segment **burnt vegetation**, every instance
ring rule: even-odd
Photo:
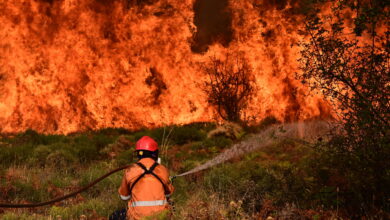
[[[210,61],[204,65],[204,72],[208,75],[208,80],[205,81],[203,89],[208,96],[208,103],[215,107],[220,117],[225,120],[229,121],[238,122],[242,121],[242,114],[246,107],[253,97],[256,91],[255,79],[250,66],[245,59],[245,58],[237,54],[226,54],[226,58],[224,60],[216,57],[210,57]]]
[[[154,105],[158,105],[160,102],[160,96],[167,90],[167,86],[163,79],[163,77],[161,73],[157,71],[157,69],[153,67],[148,70],[150,70],[150,74],[145,80],[145,82],[148,87],[152,89],[151,93],[152,103]]]
[[[321,91],[328,100],[339,110],[337,114],[341,122],[340,127],[344,132],[332,134],[329,142],[318,142],[318,150],[322,156],[318,165],[318,169],[323,169],[325,164],[329,164],[326,169],[321,175],[327,181],[333,181],[329,186],[333,192],[340,188],[340,204],[348,209],[351,216],[373,215],[384,210],[389,211],[390,183],[389,163],[390,159],[390,87],[389,54],[390,50],[389,35],[389,2],[383,1],[345,1],[331,1],[335,3],[332,17],[321,17],[316,14],[308,16],[304,32],[309,37],[310,41],[301,43],[302,48],[300,61],[303,74],[297,78],[314,90]],[[352,20],[354,24],[353,30],[346,30],[345,25],[351,18],[347,18],[343,13],[349,9],[356,16]]]

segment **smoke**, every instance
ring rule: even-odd
[[[152,92],[151,93],[153,102],[151,103],[154,105],[158,105],[160,100],[159,99],[160,95],[167,89],[166,83],[164,81],[161,74],[154,68],[150,68],[150,75],[145,79],[145,83],[151,88],[152,88]]]
[[[178,176],[183,176],[198,172],[204,170],[222,163],[228,160],[254,151],[280,141],[288,139],[292,139],[300,142],[309,143],[326,134],[329,130],[330,126],[327,122],[321,121],[313,121],[309,122],[299,122],[272,126],[265,130],[253,136],[248,139],[234,145],[229,149],[216,156],[216,157],[197,167],[187,172],[177,175]]]
[[[295,87],[291,81],[292,80],[287,77],[283,80],[284,85],[283,92],[284,96],[287,100],[287,107],[289,114],[286,114],[285,119],[286,122],[290,122],[294,121],[299,120],[301,107],[299,102],[297,99],[298,95],[297,94],[298,90],[297,87]]]
[[[192,51],[197,53],[201,53],[206,52],[209,46],[214,43],[221,43],[224,47],[228,47],[233,38],[233,31],[231,26],[232,22],[232,16],[229,10],[228,4],[228,0],[196,0],[194,4],[194,23],[197,28],[197,30],[193,37],[194,41],[191,47]]]

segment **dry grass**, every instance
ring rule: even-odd
[[[263,133],[245,136],[246,141],[240,144],[224,137],[231,142],[217,142],[214,134],[207,138],[204,131],[197,131],[205,135],[189,136],[192,141],[180,140],[183,144],[179,144],[169,137],[186,137],[182,133],[198,129],[191,127],[182,132],[178,126],[171,134],[169,130],[162,136],[166,160],[162,163],[169,163],[173,173],[184,171],[211,159],[221,157],[221,159],[200,172],[176,179],[174,184],[177,189],[172,198],[175,203],[175,210],[173,214],[165,213],[154,217],[158,219],[268,219],[339,219],[348,215],[331,206],[336,200],[331,194],[326,200],[316,199],[320,187],[311,173],[311,165],[308,161],[312,155],[312,150],[301,142],[291,139],[275,140],[275,135],[288,135],[294,139],[303,135],[310,136],[312,140],[321,130],[320,126],[305,126],[298,125],[282,128],[276,125],[268,129],[262,128]],[[43,201],[69,193],[88,183],[122,163],[129,163],[133,160],[127,145],[138,137],[152,132],[144,131],[140,133],[111,136],[109,144],[101,136],[99,143],[107,143],[99,148],[101,152],[93,152],[97,157],[81,162],[77,157],[77,152],[70,156],[75,157],[68,166],[62,167],[49,163],[42,166],[27,158],[22,157],[19,161],[0,165],[0,202],[34,202]],[[76,197],[58,203],[52,206],[33,209],[0,209],[0,219],[91,219],[106,219],[113,211],[126,207],[126,203],[118,199],[117,190],[120,184],[122,172],[106,179],[88,191]],[[19,149],[15,146],[15,152],[34,152],[36,146],[31,149],[27,145]],[[66,145],[68,138],[72,141],[75,137],[63,137],[61,146]],[[233,143],[234,147],[227,146],[221,147],[217,143]],[[230,133],[236,137],[243,132],[237,130]],[[85,144],[84,150],[95,149],[88,144],[80,141]],[[47,143],[52,146],[57,143]],[[66,146],[72,154],[70,147]],[[85,137],[82,141],[89,140]]]

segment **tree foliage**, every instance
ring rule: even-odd
[[[208,79],[204,84],[204,90],[208,96],[208,103],[216,107],[218,113],[222,119],[235,122],[241,121],[241,117],[242,111],[246,108],[248,103],[252,99],[256,89],[254,75],[253,77],[252,69],[243,56],[227,54],[225,59],[219,59],[215,57],[211,57],[209,62],[204,67],[204,71],[207,75]]]
[[[389,56],[390,48],[389,35],[389,3],[385,1],[365,1],[333,0],[332,16],[321,16],[317,13],[309,16],[306,21],[306,27],[304,31],[309,40],[301,42],[302,49],[300,63],[303,74],[299,76],[302,82],[314,90],[322,92],[329,101],[333,103],[342,124],[342,133],[335,134],[329,143],[323,146],[329,155],[337,173],[341,174],[348,182],[348,186],[343,186],[344,190],[352,191],[346,199],[350,201],[349,205],[362,211],[362,208],[389,207],[390,189],[389,191],[390,179],[389,163],[390,159],[390,126],[390,89]],[[353,18],[346,16],[350,13],[354,14]],[[355,24],[351,27],[347,27],[349,23]]]

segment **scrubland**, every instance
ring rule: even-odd
[[[170,126],[154,129],[144,129],[134,132],[121,129],[106,129],[67,135],[43,135],[30,130],[16,135],[3,135],[0,141],[0,203],[32,203],[50,200],[76,190],[111,170],[136,161],[133,155],[134,143],[144,135],[149,135],[159,142],[161,162],[170,169],[172,175],[187,171],[209,160],[235,143],[243,141],[252,134],[259,132],[271,124],[279,122],[269,117],[258,125],[236,130],[223,129],[212,123],[201,123],[179,126]],[[354,218],[348,208],[348,194],[354,193],[347,188],[339,189],[345,180],[343,176],[335,176],[327,156],[314,145],[309,145],[291,140],[282,140],[251,153],[231,159],[224,163],[203,171],[174,179],[174,185],[176,190],[171,199],[173,212],[153,217],[159,219],[349,219]],[[126,202],[120,200],[117,192],[123,172],[118,172],[77,196],[48,206],[28,209],[0,209],[0,219],[106,219],[113,211],[126,207]],[[377,215],[367,215],[365,219],[380,219],[388,216],[385,210],[379,210]]]

